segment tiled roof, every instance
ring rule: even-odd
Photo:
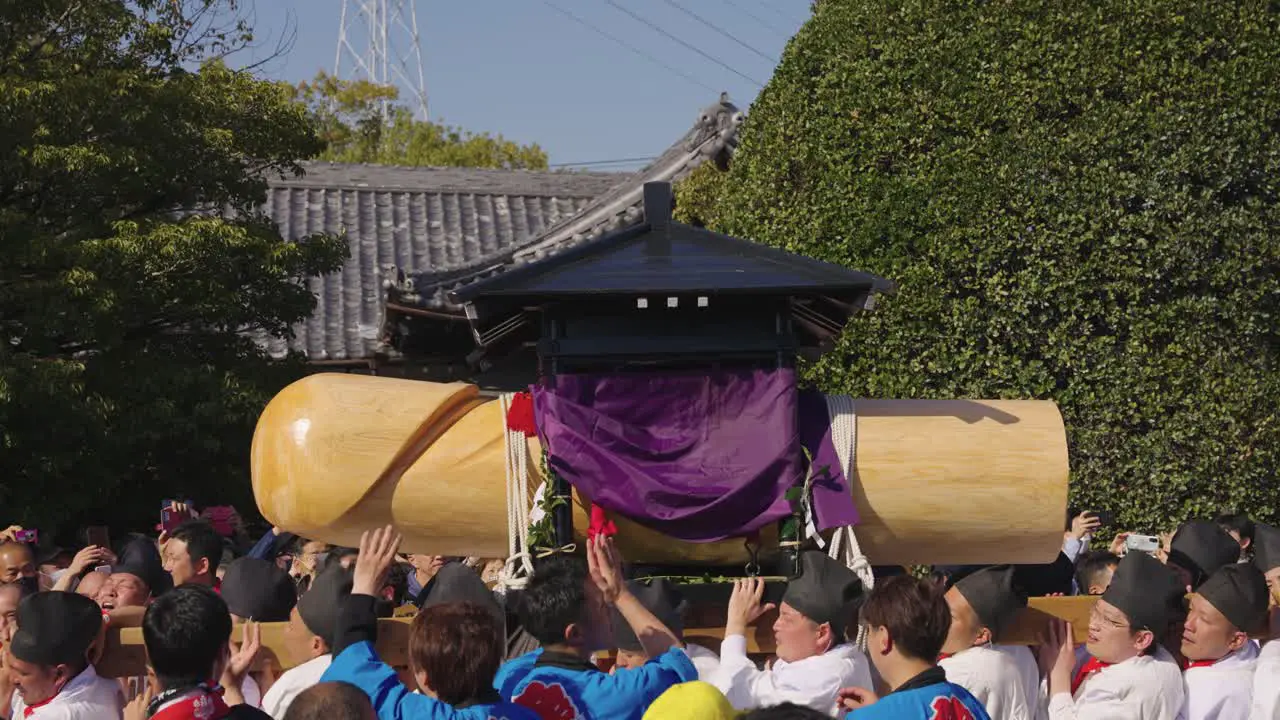
[[[627,178],[583,207],[574,215],[546,228],[537,234],[465,265],[442,271],[434,268],[416,272],[401,269],[402,281],[391,286],[389,296],[392,302],[438,311],[461,312],[447,297],[449,292],[472,282],[493,276],[509,268],[535,261],[596,238],[607,232],[643,222],[643,186],[648,181],[675,183],[707,161],[725,165],[736,147],[743,114],[723,94],[718,102],[702,111],[691,130],[650,165]]]
[[[262,338],[271,356],[281,357],[290,349],[304,352],[312,361],[370,358],[379,345],[387,283],[399,273],[446,273],[470,266],[540,236],[543,231],[580,211],[627,176],[610,173],[546,172],[306,163],[304,177],[272,180],[264,211],[277,222],[284,239],[295,240],[318,233],[346,233],[351,253],[341,272],[309,281],[318,303],[311,318],[297,326],[292,341]]]

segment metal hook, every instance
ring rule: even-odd
[[[753,543],[753,539],[749,538],[744,541],[744,548],[748,551],[750,559],[743,569],[747,577],[756,577],[760,575],[759,552],[759,548],[757,544]]]

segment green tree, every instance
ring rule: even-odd
[[[1280,129],[1280,11],[1268,3],[1183,0],[1004,0],[998,4],[824,0],[791,43],[775,76],[753,107],[731,170],[722,178],[703,171],[679,190],[686,216],[714,228],[893,278],[901,290],[854,326],[808,376],[828,389],[875,397],[1049,398],[1059,402],[1068,427],[1074,501],[1114,511],[1123,525],[1151,531],[1230,507],[1274,522],[1280,514]]]
[[[398,89],[364,81],[345,81],[321,71],[313,81],[298,84],[294,89],[295,97],[309,108],[325,144],[319,159],[340,162],[420,166],[469,167],[546,170],[547,154],[537,145],[520,145],[501,136],[470,132],[431,121],[417,120],[409,108],[396,104]]]
[[[282,86],[230,69],[219,59],[250,39],[232,0],[34,0],[0,5],[0,413],[0,505],[7,521],[21,521],[49,532],[93,519],[123,525],[155,520],[162,497],[227,500],[252,510],[246,458],[255,418],[269,396],[299,371],[299,363],[271,363],[245,333],[285,334],[311,311],[314,301],[303,279],[339,268],[346,255],[345,241],[329,236],[288,243],[259,211],[269,175],[297,172],[296,159],[313,155],[322,148],[307,113]]]

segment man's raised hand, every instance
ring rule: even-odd
[[[1072,519],[1071,528],[1070,533],[1079,540],[1083,540],[1085,536],[1090,535],[1099,528],[1101,527],[1101,519],[1094,513],[1085,511]]]
[[[775,607],[773,604],[762,604],[765,582],[761,577],[736,579],[728,605],[725,635],[744,634],[747,626]]]
[[[368,595],[378,598],[380,589],[384,586],[397,555],[403,537],[395,532],[391,524],[383,528],[364,532],[361,537],[360,545],[353,576],[352,594]]]
[[[621,557],[611,537],[599,535],[594,538],[589,538],[587,542],[587,552],[589,572],[593,582],[600,591],[605,602],[610,605],[615,604],[618,598],[626,588]]]
[[[246,676],[252,668],[262,647],[259,624],[251,620],[243,625],[242,641],[238,646],[231,642],[231,654],[224,668],[219,683],[224,691],[224,697],[228,705],[243,704],[247,702],[243,695],[242,687]]]
[[[232,654],[227,666],[227,679],[238,685],[242,683],[245,676],[251,669],[261,649],[261,628],[257,622],[250,620],[243,624],[242,641]]]
[[[1062,692],[1070,692],[1070,688],[1075,659],[1074,633],[1072,624],[1054,617],[1049,623],[1046,634],[1042,636],[1039,651],[1038,663],[1048,682],[1048,689],[1050,696]]]

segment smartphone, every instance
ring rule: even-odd
[[[24,530],[16,531],[14,535],[14,540],[19,543],[23,543],[38,544],[38,530],[32,529],[30,530]]]
[[[1096,516],[1102,526],[1112,527],[1114,518],[1113,513],[1106,511],[1098,510],[1100,511],[1091,511],[1094,516]]]
[[[110,575],[112,571],[111,565],[101,565],[94,568],[94,571],[105,574]]]
[[[1161,545],[1158,536],[1131,534],[1126,537],[1125,543],[1126,551],[1136,551],[1148,553],[1153,553],[1160,549]]]
[[[109,529],[105,526],[91,526],[86,529],[86,536],[87,544],[91,546],[96,546],[109,549],[110,545]]]
[[[187,516],[176,512],[170,509],[178,501],[173,499],[166,499],[162,501],[161,520],[161,527],[166,533],[171,532],[191,518]]]

